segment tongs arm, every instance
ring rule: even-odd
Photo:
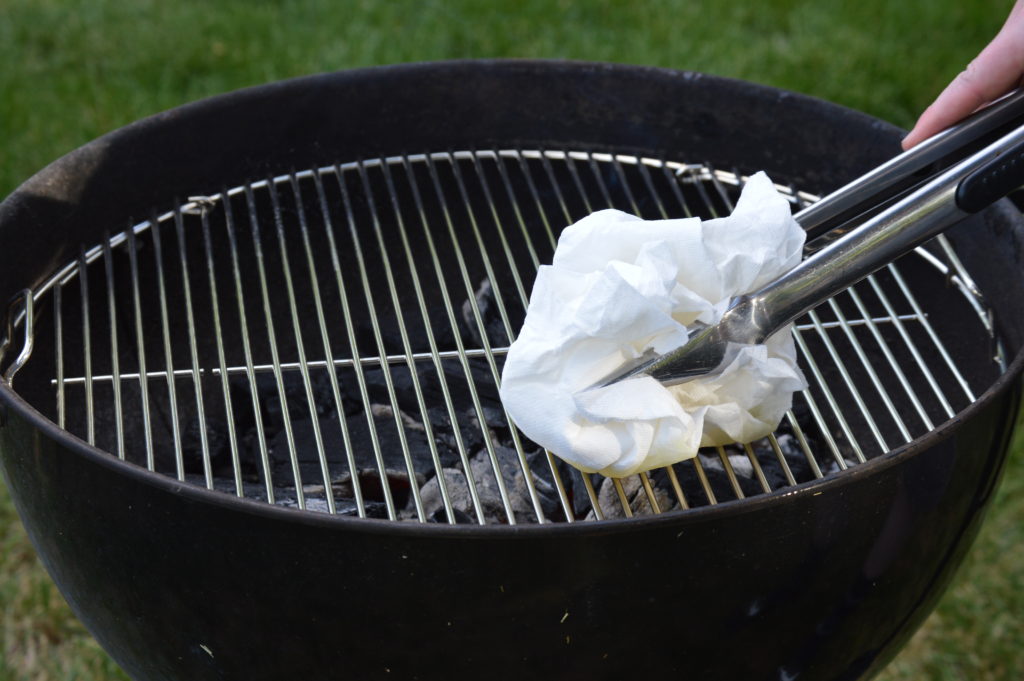
[[[1024,121],[1024,87],[1012,92],[953,126],[886,162],[795,214],[795,218],[805,230],[808,243],[846,221],[894,198],[913,184],[927,179],[1009,132]]]
[[[650,375],[668,386],[714,371],[722,364],[731,343],[758,344],[821,302],[856,283],[879,268],[998,199],[1024,182],[1024,124],[1009,133],[958,163],[804,260],[793,269],[757,291],[735,299],[718,322],[693,334],[686,344],[673,351],[624,369],[595,385],[605,386],[639,374]]]
[[[752,312],[761,327],[748,342],[761,342],[777,330],[826,299],[851,286],[891,261],[994,202],[1024,182],[1024,124],[942,173],[917,190],[803,261],[800,265],[750,296],[758,310]]]

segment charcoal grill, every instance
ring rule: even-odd
[[[1006,205],[991,209],[835,297],[796,323],[793,334],[809,384],[776,432],[762,441],[706,450],[690,461],[620,480],[580,474],[518,433],[496,398],[504,354],[521,324],[536,268],[551,257],[560,228],[599,208],[615,207],[649,218],[726,215],[749,173],[765,168],[796,210],[895,151],[896,131],[861,115],[787,93],[691,74],[601,65],[487,62],[395,67],[304,79],[228,95],[144,121],[95,142],[40,173],[0,206],[0,229],[27,242],[1,283],[11,302],[2,350],[3,468],[33,541],[70,603],[115,658],[136,678],[255,678],[344,668],[351,678],[444,678],[538,674],[558,679],[671,670],[709,678],[855,678],[879,669],[928,612],[973,535],[1003,462],[1019,392],[1019,265],[1003,243],[1017,244],[1021,220]],[[251,669],[254,640],[282,642],[272,658]]]

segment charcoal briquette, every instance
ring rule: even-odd
[[[233,472],[226,424],[218,419],[207,417],[205,430],[207,445],[207,454],[209,458],[211,469],[214,474],[233,477]],[[185,471],[189,473],[200,473],[204,471],[204,453],[202,443],[202,433],[203,429],[198,418],[192,418],[186,423],[181,437],[183,458]]]
[[[372,367],[362,369],[363,380],[370,403],[391,404],[391,396],[388,387],[389,378],[400,409],[411,413],[418,412],[419,408],[412,375],[406,365],[387,366],[387,369]],[[341,387],[347,412],[358,413],[366,408],[357,376],[353,370],[344,373],[344,380]]]
[[[472,499],[466,478],[462,471],[454,468],[443,468],[442,472],[444,476],[445,487],[452,509],[458,521],[458,514],[471,520],[474,512]],[[420,490],[421,501],[425,515],[433,522],[447,523],[448,519],[443,500],[438,476],[434,476],[424,484]],[[411,500],[407,507],[405,515],[417,518]]]
[[[807,481],[813,478],[813,472],[807,458],[795,436],[788,433],[781,433],[776,438],[779,446],[794,478],[798,483]]]
[[[493,448],[498,470],[505,485],[510,507],[517,517],[521,514],[523,519],[537,521],[517,452],[510,448],[498,446]],[[471,471],[476,485],[476,489],[488,523],[507,523],[508,516],[495,475],[495,466],[488,451],[484,449],[476,453],[471,462]]]
[[[649,496],[638,475],[618,479],[631,511],[634,515],[649,515],[654,513]],[[598,490],[598,500],[605,518],[609,519],[626,517],[618,491],[612,478],[604,478]],[[675,508],[676,501],[669,491],[658,485],[648,476],[649,480],[652,484],[652,491],[660,512],[666,512]],[[588,515],[588,519],[593,519],[595,514],[591,511]]]
[[[479,319],[474,311],[472,302],[468,299],[464,301],[461,309],[464,328],[470,339],[479,347],[483,347],[483,340],[481,334],[481,325],[489,343],[492,347],[505,345],[509,343],[508,333],[498,311],[493,289],[490,280],[485,278],[480,283],[474,293],[474,299]]]

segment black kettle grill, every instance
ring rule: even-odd
[[[797,210],[897,153],[899,130],[859,113],[800,95],[699,74],[601,64],[494,61],[394,66],[315,76],[236,92],[160,114],[104,136],[45,168],[0,204],[0,237],[17,252],[0,273],[0,299],[11,300],[0,358],[0,466],[35,548],[73,609],[115,660],[136,679],[386,678],[407,679],[633,678],[650,673],[705,679],[850,679],[870,677],[888,661],[930,612],[977,531],[1002,468],[1019,402],[1023,333],[1022,219],[1004,201],[857,284],[798,321],[794,335],[809,384],[776,432],[762,441],[703,451],[690,461],[621,480],[580,474],[522,436],[506,417],[496,396],[504,352],[520,327],[536,267],[550,258],[560,229],[593,210],[613,206],[648,218],[727,214],[749,174],[765,169]]]

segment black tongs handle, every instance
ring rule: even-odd
[[[958,185],[955,197],[957,207],[967,213],[976,213],[1010,192],[1024,184],[1024,142],[1020,142],[1006,152],[964,178]]]
[[[907,188],[908,181],[923,181],[960,161],[975,151],[1007,133],[1024,122],[1024,87],[1012,92],[955,125],[901,154],[797,213],[795,218],[807,232],[808,242],[840,224],[890,200]]]

